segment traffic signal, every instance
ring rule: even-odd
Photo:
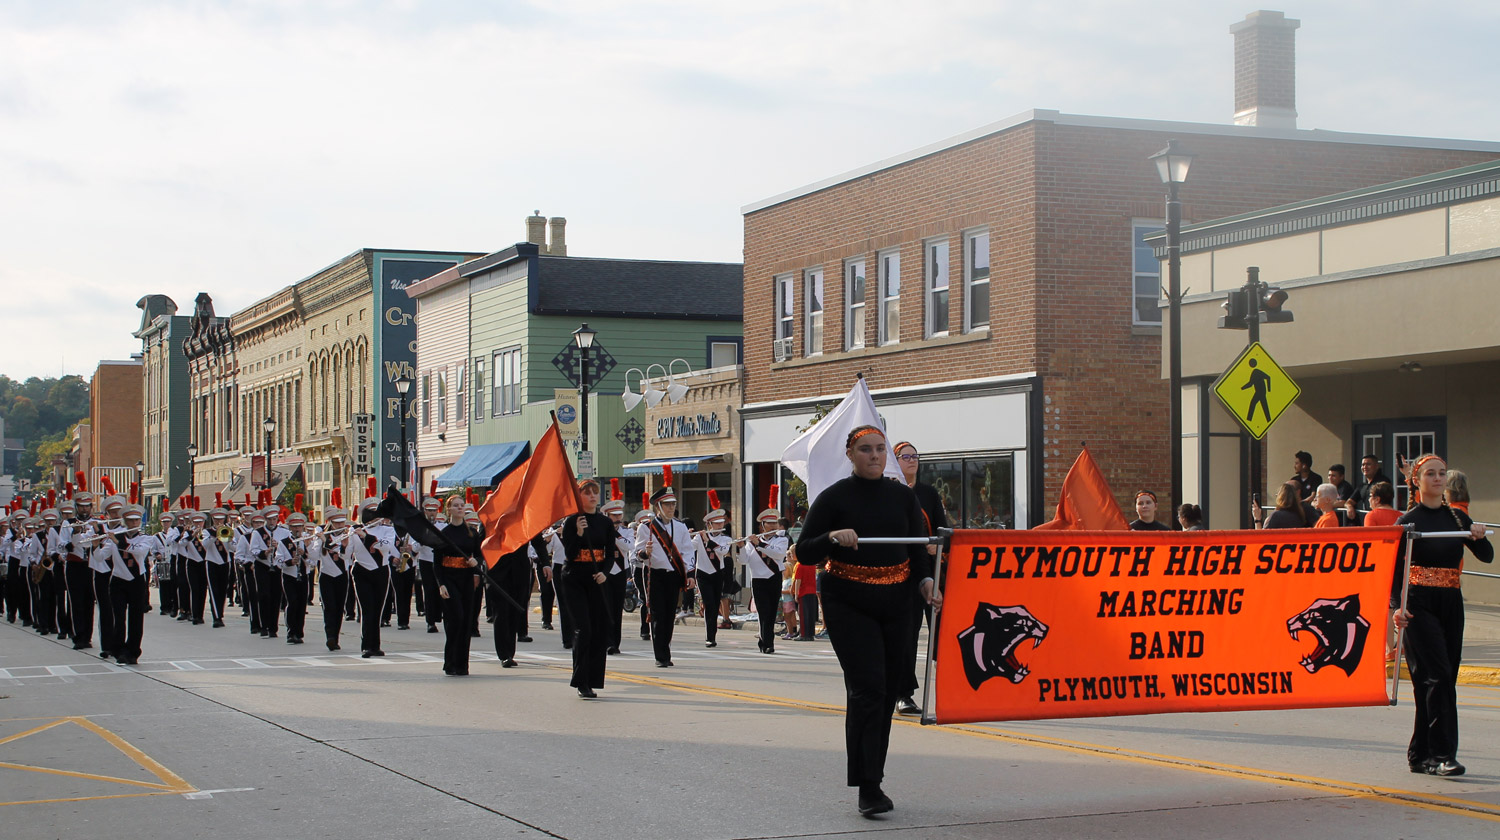
[[[1267,287],[1261,305],[1260,319],[1261,323],[1287,323],[1295,320],[1292,312],[1283,308],[1288,295],[1284,290]]]
[[[1247,290],[1243,289],[1229,291],[1226,299],[1222,306],[1226,313],[1218,320],[1218,328],[1243,330],[1248,328],[1248,318],[1249,302]]]

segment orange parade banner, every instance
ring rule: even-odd
[[[1388,704],[1384,655],[1388,601],[1402,528],[1157,532],[955,530],[946,560],[944,597],[935,669],[935,721],[941,723]]]

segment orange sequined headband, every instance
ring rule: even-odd
[[[850,447],[854,446],[862,437],[871,434],[884,435],[880,430],[873,428],[865,428],[854,434],[849,443]]]
[[[1408,480],[1411,486],[1416,487],[1419,482],[1419,477],[1423,467],[1428,461],[1433,460],[1438,461],[1446,466],[1446,462],[1438,456],[1431,454],[1423,456],[1417,460],[1411,469],[1408,474]]]
[[[1136,493],[1134,498],[1137,500],[1142,496],[1146,496],[1152,499],[1153,501],[1157,501],[1157,495],[1148,490],[1141,490]]]

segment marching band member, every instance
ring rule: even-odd
[[[695,554],[695,578],[702,602],[706,633],[705,647],[712,648],[717,646],[716,638],[719,627],[719,618],[724,572],[726,565],[732,563],[730,548],[731,540],[722,533],[728,515],[719,506],[718,494],[710,488],[708,495],[713,509],[704,516],[705,532],[694,535],[692,543]]]
[[[604,687],[609,616],[604,597],[606,570],[623,558],[618,555],[613,522],[598,511],[600,487],[595,479],[582,479],[576,484],[581,511],[565,518],[559,529],[566,560],[558,580],[573,628],[573,669],[570,683],[582,698],[591,699],[597,696],[595,690]]]
[[[432,548],[418,545],[415,550],[416,563],[422,595],[422,605],[428,633],[438,633],[438,624],[442,621],[442,600],[437,591],[438,585],[434,564],[435,560]],[[422,507],[424,515],[436,525],[442,503],[434,494],[423,498]],[[436,478],[432,482],[432,493],[436,493]]]
[[[205,583],[208,607],[213,619],[212,627],[221,628],[225,626],[223,618],[231,571],[233,530],[229,523],[230,511],[221,506],[217,506],[210,511],[209,526],[203,540],[206,578]]]
[[[634,549],[646,567],[646,590],[644,602],[650,611],[649,620],[655,658],[658,667],[672,667],[670,644],[676,619],[676,612],[682,590],[693,586],[694,554],[687,525],[676,519],[677,499],[669,483],[650,495],[650,500],[654,513],[637,531]]]
[[[502,556],[488,572],[488,580],[491,586],[500,589],[501,593],[491,593],[490,601],[494,606],[493,632],[496,654],[504,668],[516,667],[515,657],[517,642],[531,643],[532,639],[527,633],[525,609],[529,602],[533,570],[532,557],[547,550],[539,538],[534,538],[512,552]]]
[[[469,674],[470,643],[475,617],[470,614],[478,606],[473,596],[475,576],[481,554],[477,531],[467,525],[462,496],[454,495],[448,500],[448,522],[437,526],[458,553],[443,548],[434,552],[434,568],[444,624],[445,639],[443,672],[450,676],[465,676]]]
[[[242,615],[250,617],[250,633],[263,635],[260,623],[260,606],[255,575],[256,558],[252,548],[253,522],[256,512],[254,508],[247,504],[238,510],[238,521],[234,527],[234,538],[232,553],[239,582],[239,591]]]
[[[117,650],[124,640],[115,631],[123,626],[124,615],[118,623],[114,613],[114,599],[111,585],[113,580],[113,552],[110,540],[105,538],[110,531],[110,522],[120,522],[124,499],[116,496],[107,496],[100,506],[104,515],[92,518],[88,522],[95,538],[89,542],[89,565],[93,572],[95,603],[97,609],[100,635],[100,658],[117,657]]]
[[[64,578],[69,606],[74,650],[92,649],[94,598],[92,570],[86,560],[87,551],[83,542],[87,532],[72,499],[64,499],[59,506],[58,552],[63,556]]]
[[[554,592],[561,638],[564,649],[572,650],[573,640],[573,626],[568,604],[560,587],[562,570],[566,562],[566,553],[558,532],[560,522],[554,524],[543,532],[542,539],[546,549],[545,553],[550,561],[547,570],[548,579],[551,583]]]
[[[205,519],[189,508],[184,508],[176,518],[177,527],[172,529],[176,538],[157,550],[172,564],[172,579],[160,582],[160,588],[164,601],[179,577],[188,584],[187,596],[179,601],[178,621],[185,615],[195,625],[204,624],[204,609],[207,597],[206,536],[203,532]]]
[[[778,491],[777,485],[770,485],[771,506],[761,512],[756,519],[761,532],[745,537],[740,549],[740,561],[750,572],[752,595],[759,618],[758,649],[765,654],[774,654],[775,623],[780,601],[783,572],[789,548],[789,542],[784,531],[778,530],[780,514],[776,507]]]
[[[53,626],[59,640],[71,637],[71,615],[66,592],[65,565],[60,549],[59,534],[60,528],[59,513],[55,508],[49,507],[42,512],[42,531],[39,535],[48,567],[47,574],[50,578],[55,604]],[[49,505],[54,496],[50,490],[48,495]]]
[[[386,520],[378,517],[376,510],[379,500],[372,494],[362,501],[359,508],[362,527],[351,531],[346,542],[347,549],[354,562],[354,584],[360,607],[362,657],[385,656],[380,647],[381,613],[391,585],[391,560],[397,554],[395,529]]]
[[[608,611],[608,655],[619,654],[623,628],[624,601],[628,580],[632,570],[628,559],[633,555],[634,532],[624,523],[624,502],[619,490],[619,478],[610,478],[611,498],[600,509],[610,519],[615,544],[619,559],[606,570],[606,579],[604,591],[606,607]]]
[[[0,551],[6,567],[5,594],[7,620],[13,624],[18,614],[22,618],[23,628],[32,626],[31,598],[28,569],[22,565],[21,544],[24,540],[24,520],[26,516],[23,511],[16,510],[5,520],[3,541],[0,541]]]
[[[29,572],[29,579],[32,583],[31,594],[33,628],[41,635],[50,635],[54,632],[53,625],[56,607],[50,572],[43,563],[45,556],[41,519],[34,517],[25,517],[22,521],[22,536],[19,548],[22,564]]]
[[[392,566],[392,583],[390,595],[387,599],[382,615],[382,627],[389,627],[394,612],[398,630],[409,630],[413,593],[416,586],[417,569],[416,550],[420,545],[406,535],[402,535],[398,540],[398,555]]]
[[[158,517],[158,530],[155,536],[158,544],[155,554],[169,561],[171,570],[168,575],[157,575],[157,583],[159,591],[159,614],[175,616],[178,614],[178,599],[176,589],[177,580],[176,553],[175,548],[181,532],[177,525],[177,514],[164,505]]]
[[[636,536],[640,534],[644,523],[651,515],[650,494],[643,491],[641,499],[642,507],[635,515],[630,526],[630,549],[627,554],[639,602],[641,606],[639,610],[640,625],[639,634],[642,640],[650,640],[649,609],[645,606],[648,592],[646,583],[647,565],[643,562],[634,548]]]
[[[114,627],[110,635],[115,641],[114,656],[121,665],[137,665],[140,657],[145,613],[149,611],[149,560],[157,541],[149,535],[142,533],[141,523],[144,512],[142,508],[133,505],[123,509],[123,527],[111,532],[111,538],[101,541],[111,560],[111,578],[110,589]]]
[[[280,570],[288,556],[285,545],[280,541],[279,509],[275,520],[268,519],[268,507],[251,513],[250,550],[255,562],[253,568],[259,605],[258,615],[259,635],[263,638],[278,638],[282,592]]]
[[[287,537],[279,541],[281,564],[280,568],[281,588],[286,605],[287,644],[303,644],[307,606],[307,589],[304,578],[308,575],[307,556],[307,541],[303,537],[307,522],[305,514],[296,509],[286,520]],[[299,493],[295,506],[300,509],[302,498]]]
[[[331,651],[341,650],[339,640],[344,613],[344,606],[350,582],[349,567],[345,548],[349,530],[348,513],[334,504],[324,508],[324,528],[312,545],[311,554],[317,569],[327,649]],[[339,492],[335,489],[333,501],[338,501]]]

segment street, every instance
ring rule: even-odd
[[[1459,699],[1466,777],[1442,779],[1408,773],[1404,752],[1413,714],[1406,683],[1399,707],[1161,716],[939,727],[897,719],[885,787],[897,809],[882,819],[860,818],[844,779],[841,679],[828,642],[778,642],[776,656],[758,654],[751,629],[721,631],[717,650],[704,650],[700,626],[678,627],[672,670],[660,671],[627,615],[624,654],[610,658],[608,682],[597,701],[581,701],[567,685],[567,652],[536,616],[516,669],[499,668],[486,624],[473,646],[473,677],[451,678],[441,674],[441,635],[385,629],[383,660],[325,652],[312,631],[305,647],[253,636],[233,609],[228,628],[215,630],[148,615],[142,664],[127,669],[10,623],[0,626],[0,836],[10,839],[102,837],[375,838],[419,835],[586,838],[933,837],[1493,837],[1500,812],[1500,686],[1461,685]]]

